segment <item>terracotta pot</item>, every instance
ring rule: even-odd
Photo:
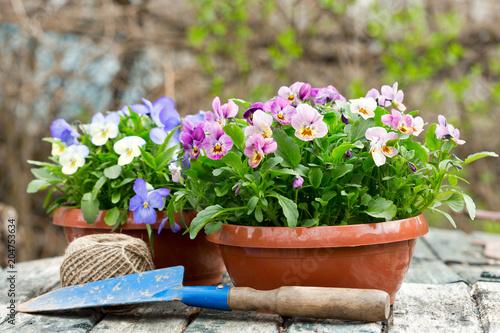
[[[157,222],[152,225],[154,232],[154,250],[155,254],[153,261],[157,269],[181,265],[185,267],[184,285],[211,285],[220,283],[225,270],[222,258],[217,245],[209,242],[201,235],[192,241],[188,235],[182,235],[182,230],[176,233],[171,231],[170,224],[166,223],[160,234],[156,232],[166,215],[166,211],[157,212]],[[109,232],[112,228],[104,222],[104,217],[107,211],[100,211],[96,222],[92,225],[88,225],[84,219],[80,209],[72,209],[64,207],[57,209],[52,220],[55,225],[63,226],[67,241],[70,242],[79,237],[92,234]],[[127,222],[115,231],[143,239],[149,247],[149,238],[145,224],[135,224],[130,211]],[[187,226],[196,215],[196,211],[185,211],[183,215]],[[180,216],[176,214],[176,222],[181,226]]]
[[[378,289],[389,293],[392,304],[408,269],[416,242],[416,238],[428,233],[428,226],[424,216],[420,215],[414,218],[380,223],[306,228],[298,227],[293,229],[286,227],[252,227],[224,224],[219,232],[207,236],[208,240],[219,245],[228,272],[235,286],[246,286],[261,290],[269,290],[284,286],[312,286]]]

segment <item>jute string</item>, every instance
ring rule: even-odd
[[[152,259],[151,254],[145,242],[140,239],[120,233],[108,233],[104,234],[97,234],[80,237],[71,242],[66,250],[65,257],[61,266],[60,271],[61,283],[63,287],[92,282],[135,273],[142,272],[154,269],[154,265]]]

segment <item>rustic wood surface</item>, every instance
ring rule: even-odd
[[[478,233],[466,234],[457,230],[431,229],[429,234],[419,239],[408,274],[392,308],[389,321],[371,323],[322,319],[289,318],[271,314],[255,312],[224,312],[186,306],[178,302],[144,305],[119,313],[95,309],[34,315],[17,313],[14,326],[8,322],[8,310],[6,306],[10,300],[7,294],[9,274],[7,268],[0,271],[0,287],[4,292],[0,294],[0,332],[131,332],[184,332],[188,333],[211,332],[233,333],[258,332],[294,333],[305,332],[453,332],[500,332],[500,262],[484,256],[482,243],[486,240],[500,240],[500,235]],[[27,262],[16,265],[17,273],[15,301],[19,303],[59,287],[59,269],[62,257]],[[230,284],[229,278],[225,276],[223,283]]]

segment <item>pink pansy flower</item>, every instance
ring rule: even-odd
[[[272,131],[271,126],[273,122],[272,116],[266,113],[261,110],[256,110],[253,115],[253,126],[247,126],[244,132],[245,136],[250,136],[256,133],[261,134],[264,138],[268,138],[272,136]]]
[[[233,140],[227,135],[226,135],[221,126],[221,125],[216,122],[206,125],[206,127],[210,135],[205,138],[202,144],[206,154],[206,156],[213,160],[217,160],[226,155],[228,151],[232,148],[233,144]]]
[[[274,153],[277,148],[277,143],[271,138],[265,138],[258,133],[254,133],[253,135],[248,138],[245,144],[246,146],[244,153],[249,159],[249,165],[254,168],[258,166],[266,154]]]
[[[296,115],[292,119],[291,123],[292,127],[296,130],[295,135],[300,139],[304,141],[310,141],[315,138],[319,138],[323,137],[328,133],[328,129],[326,123],[322,121],[324,116],[319,114],[317,110],[310,106],[306,104],[300,104],[296,110]]]
[[[389,126],[392,126],[394,130],[398,130],[403,133],[410,135],[418,136],[423,130],[424,123],[422,118],[420,117],[413,118],[412,116],[408,115],[403,115],[398,111],[392,108],[391,115],[383,115],[381,118],[382,123]]]
[[[393,88],[387,85],[382,86],[381,91],[381,95],[380,100],[384,103],[386,107],[392,105],[390,104],[394,104],[400,111],[404,111],[406,110],[406,106],[401,102],[403,102],[404,94],[402,90],[398,90],[398,82],[394,82]]]
[[[423,118],[418,116],[419,117],[415,117],[412,121],[412,127],[413,133],[411,133],[415,136],[418,136],[423,130],[424,125],[424,121]]]
[[[461,145],[465,143],[465,141],[460,139],[460,132],[459,130],[454,128],[452,125],[447,123],[446,119],[443,115],[439,115],[438,118],[439,125],[436,129],[435,133],[438,139],[450,139],[456,143],[456,144]]]
[[[297,113],[294,107],[290,105],[286,99],[280,96],[277,96],[274,102],[271,107],[271,113],[274,118],[279,122],[285,125],[291,124],[291,118]]]
[[[390,158],[396,155],[399,152],[393,147],[386,145],[389,140],[397,139],[397,135],[395,132],[391,132],[387,133],[385,129],[381,127],[374,127],[366,130],[365,135],[366,138],[371,141],[370,144],[370,151],[372,155],[374,161],[377,166],[383,165],[386,161],[386,157]]]
[[[352,113],[354,113],[358,114],[365,119],[372,118],[376,115],[375,114],[374,112],[377,107],[377,103],[374,98],[369,97],[371,98],[364,98],[354,99],[350,100],[350,109]]]
[[[238,106],[233,101],[229,101],[229,102],[221,106],[219,97],[215,97],[212,103],[212,107],[215,112],[207,111],[205,114],[205,120],[209,123],[217,122],[223,127],[226,123],[226,119],[237,116],[238,110]]]
[[[376,100],[379,106],[384,106],[384,104],[385,99],[383,98],[378,90],[374,88],[373,88],[369,90],[366,95],[365,98],[372,98]],[[382,101],[383,99],[384,101]]]
[[[338,100],[343,102],[347,101],[345,97],[342,96],[334,86],[330,85],[329,86],[322,88],[315,88],[311,90],[311,95],[314,100],[315,104],[325,104],[325,103],[334,101]]]
[[[184,119],[182,130],[180,136],[180,140],[183,144],[183,149],[190,154],[190,158],[197,159],[200,155],[202,144],[205,138],[204,126],[204,122],[199,122],[194,124],[188,119]]]
[[[286,99],[290,104],[297,103],[301,100],[305,100],[310,96],[311,90],[311,85],[307,83],[297,81],[289,87],[283,86],[278,90],[278,95]]]

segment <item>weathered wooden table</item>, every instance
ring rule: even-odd
[[[385,322],[370,323],[296,318],[285,318],[275,315],[253,312],[225,312],[189,307],[178,302],[144,305],[124,313],[105,313],[96,309],[79,310],[69,313],[44,315],[16,314],[14,325],[9,322],[9,291],[12,287],[8,268],[2,271],[0,277],[1,294],[0,331],[27,332],[184,332],[253,332],[430,332],[500,332],[500,262],[484,257],[479,243],[486,240],[500,241],[500,236],[482,233],[467,234],[456,230],[431,229],[430,233],[419,240],[409,272],[392,308],[390,319]],[[54,258],[16,264],[15,301],[22,302],[59,287],[59,268],[63,257]]]

